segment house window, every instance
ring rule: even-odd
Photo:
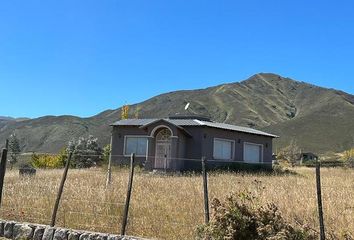
[[[145,137],[135,137],[127,136],[125,139],[125,144],[124,155],[129,155],[135,152],[136,156],[145,156],[147,155],[147,151],[148,139]]]
[[[225,160],[229,160],[233,159],[233,155],[234,141],[223,139],[214,139],[213,157],[214,159]]]
[[[262,162],[262,159],[263,155],[262,153],[263,149],[263,145],[251,143],[244,143],[244,161],[248,163],[257,163]]]

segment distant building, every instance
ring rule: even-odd
[[[137,162],[143,165],[148,170],[168,170],[172,171],[195,170],[200,168],[200,159],[204,156],[207,160],[211,160],[209,164],[222,165],[238,162],[253,164],[272,165],[272,140],[278,136],[254,129],[227,124],[214,122],[207,118],[198,116],[179,116],[159,119],[128,119],[118,121],[112,124],[112,162],[115,164],[128,164],[130,153],[135,153]]]
[[[315,154],[311,152],[306,152],[308,153],[301,153],[301,157],[300,158],[301,162],[314,160],[318,160],[318,156]]]

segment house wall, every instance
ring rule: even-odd
[[[180,170],[183,166],[184,162],[178,158],[185,158],[186,144],[186,138],[184,134],[181,130],[177,128],[173,125],[165,122],[158,122],[148,126],[146,129],[142,129],[137,126],[117,126],[113,127],[112,134],[112,164],[129,164],[130,160],[130,156],[124,156],[124,146],[125,136],[148,136],[148,153],[146,157],[136,157],[135,160],[137,164],[144,166],[147,170],[151,170],[154,168],[155,154],[155,137],[159,130],[155,127],[166,125],[171,129],[173,136],[171,139],[171,149],[172,167],[176,170]]]
[[[115,126],[112,130],[112,163],[115,164],[129,164],[130,160],[130,156],[123,156],[124,152],[124,137],[127,136],[134,135],[138,135],[147,136],[147,131],[136,126],[129,126],[119,127]],[[136,157],[135,160],[139,165],[144,165],[147,159],[146,157]],[[148,148],[150,147],[150,141],[149,139]]]
[[[228,139],[234,141],[234,156],[233,161],[242,162],[244,158],[244,143],[247,142],[263,145],[263,163],[272,163],[272,138],[264,136],[257,135],[206,127],[201,127],[185,126],[184,129],[194,137],[189,137],[182,131],[171,124],[163,123],[169,126],[173,132],[172,145],[173,152],[171,152],[171,156],[175,161],[174,170],[198,170],[202,167],[198,160],[204,156],[209,160],[213,160],[213,152],[214,138]],[[112,155],[123,155],[124,151],[124,136],[129,135],[142,135],[149,136],[154,128],[163,124],[158,122],[145,129],[141,129],[136,126],[117,126],[113,128],[112,149]],[[154,164],[155,146],[155,141],[153,136],[150,136],[148,142],[148,157],[137,157],[136,162],[143,165],[144,163],[146,169],[153,169]],[[125,164],[129,163],[129,157],[115,156],[112,157],[113,163],[120,164]],[[224,165],[228,163],[213,163],[216,165]]]
[[[262,162],[272,164],[272,138],[270,137],[244,133],[213,128],[202,128],[202,147],[201,151],[203,156],[210,160],[218,160],[213,158],[214,138],[226,139],[234,142],[234,148],[233,161],[240,162],[244,162],[244,143],[248,142],[249,143],[253,143],[262,145],[263,152],[262,153],[263,157]],[[214,163],[217,165],[224,165],[228,163]]]
[[[203,155],[208,159],[213,159],[213,152],[214,138],[218,138],[230,140],[234,141],[234,156],[233,161],[244,161],[244,143],[248,142],[251,143],[259,144],[263,146],[263,162],[267,162],[272,163],[272,138],[264,136],[257,135],[244,133],[240,132],[233,132],[221,129],[211,128],[205,128],[203,134]]]
[[[252,143],[259,144],[263,145],[263,163],[272,163],[272,138],[270,137],[225,130],[221,129],[205,127],[184,127],[188,132],[192,134],[193,138],[187,139],[186,144],[186,158],[189,159],[200,160],[203,156],[210,160],[218,160],[213,158],[214,138],[218,138],[230,140],[234,141],[234,156],[233,161],[240,162],[244,162],[244,143],[247,142]],[[194,161],[185,161],[184,169],[191,169],[200,170],[201,166],[200,162]],[[213,165],[226,165],[229,163],[215,163],[214,161]]]

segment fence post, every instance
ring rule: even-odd
[[[320,232],[320,240],[325,240],[325,231],[323,214],[322,203],[321,184],[320,168],[320,164],[319,160],[317,160],[316,165],[316,185],[317,191],[318,209],[319,216]]]
[[[204,201],[204,207],[205,219],[205,223],[208,224],[210,219],[209,214],[209,207],[208,190],[207,176],[206,163],[206,158],[204,157],[202,157],[202,167],[203,183]]]
[[[60,200],[63,192],[64,186],[66,180],[69,167],[73,152],[70,152],[67,160],[63,174],[59,188],[56,200],[53,211],[50,225],[51,227],[55,227],[54,226],[56,222],[56,217],[59,206]]]
[[[121,235],[124,236],[126,231],[126,227],[128,218],[129,207],[130,203],[132,188],[134,172],[134,167],[135,155],[136,154],[132,153],[130,159],[130,170],[128,186],[127,192],[123,218],[121,230]]]
[[[110,152],[108,166],[107,178],[106,183],[106,188],[111,185],[112,181],[112,168],[111,164],[112,160],[112,147],[113,131],[112,133],[110,143]]]
[[[0,206],[1,208],[2,200],[2,196],[3,190],[4,180],[6,169],[7,158],[8,146],[8,140],[6,140],[5,148],[2,150],[0,166]]]

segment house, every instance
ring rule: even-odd
[[[241,163],[258,164],[271,166],[272,162],[272,140],[278,136],[254,129],[222,123],[212,122],[209,118],[198,116],[174,116],[174,117],[155,119],[128,119],[118,121],[112,124],[112,164],[128,164],[131,153],[135,153],[137,162],[142,165],[148,170],[169,170],[173,171],[194,170],[200,169],[201,158],[204,157],[208,160],[208,164],[214,164],[215,166],[241,162]]]

